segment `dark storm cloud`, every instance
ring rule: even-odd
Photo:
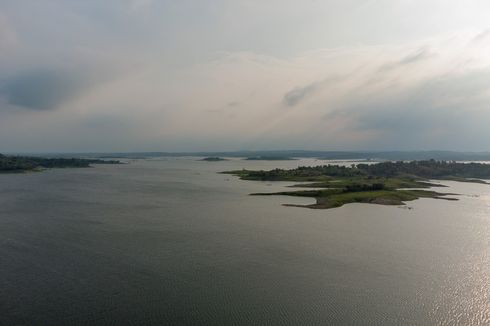
[[[10,105],[35,110],[50,110],[55,109],[66,101],[71,99],[80,93],[86,85],[84,79],[72,73],[54,70],[35,70],[14,77],[6,81],[1,90],[3,96]]]

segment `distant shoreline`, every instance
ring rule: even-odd
[[[16,173],[39,172],[47,169],[56,168],[85,168],[90,167],[94,164],[122,164],[120,161],[112,160],[90,159],[76,158],[50,158],[40,157],[24,156],[4,155],[0,154],[0,173]]]
[[[432,159],[448,161],[490,161],[490,152],[470,152],[448,151],[435,150],[427,151],[336,151],[311,150],[245,150],[241,151],[206,151],[184,152],[162,152],[158,151],[148,152],[91,152],[69,153],[27,153],[9,154],[14,155],[38,157],[77,158],[82,158],[91,157],[100,159],[115,158],[124,158],[128,159],[164,157],[215,157],[238,158],[261,157],[302,158],[307,158],[323,160],[360,160],[383,161],[427,160]]]

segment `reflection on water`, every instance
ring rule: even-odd
[[[464,183],[443,182],[450,187],[437,190],[461,194],[457,202],[429,199],[422,199],[409,204],[413,209],[362,204],[353,204],[331,210],[312,210],[281,206],[282,203],[311,203],[313,199],[284,197],[251,197],[249,193],[283,190],[289,183],[276,183],[241,181],[234,177],[215,172],[244,168],[265,169],[325,163],[313,160],[275,162],[234,160],[219,162],[199,162],[192,158],[140,160],[121,166],[100,166],[90,169],[53,170],[41,173],[18,175],[0,175],[0,324],[85,324],[90,323],[143,324],[241,324],[324,325],[329,323],[366,324],[485,325],[490,323],[490,186]]]

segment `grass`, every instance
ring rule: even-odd
[[[308,197],[316,198],[316,203],[311,205],[286,205],[288,206],[309,207],[307,208],[325,209],[339,207],[349,203],[365,203],[385,205],[405,205],[405,202],[415,200],[421,198],[429,198],[453,200],[458,200],[453,198],[445,198],[444,196],[455,194],[438,193],[440,192],[424,190],[386,190],[370,191],[348,192],[341,189],[331,189],[327,190],[305,191],[285,192],[262,194],[252,194],[255,195],[282,195]]]
[[[432,191],[414,190],[384,190],[380,191],[352,192],[317,197],[317,203],[311,206],[314,208],[328,208],[339,207],[349,203],[367,203],[387,205],[403,205],[408,201],[412,201],[421,198],[434,198],[443,199],[441,198],[447,194],[444,194]]]
[[[269,181],[311,182],[307,183],[296,184],[289,187],[300,188],[316,188],[318,189],[299,190],[270,193],[255,193],[250,195],[280,195],[315,198],[317,203],[310,205],[285,205],[321,209],[328,209],[342,206],[349,203],[366,203],[386,205],[403,205],[408,201],[412,201],[421,198],[429,198],[453,200],[457,199],[444,197],[451,194],[447,194],[425,189],[432,187],[446,187],[443,185],[431,183],[426,179],[415,176],[404,175],[396,177],[389,177],[358,175],[350,176],[309,175],[293,174],[285,170],[275,170],[268,172],[258,171],[239,170],[237,171],[223,172],[238,176],[242,179],[247,180]]]
[[[345,188],[350,186],[359,185],[371,186],[378,183],[384,184],[383,188],[386,189],[417,188],[444,187],[443,185],[430,183],[419,179],[411,178],[391,178],[377,177],[373,178],[365,177],[344,177],[336,179],[332,178],[322,182],[296,184],[289,187],[306,188]]]

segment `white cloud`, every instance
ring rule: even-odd
[[[0,21],[0,49],[16,49],[7,56],[0,52],[0,136],[8,150],[176,150],[262,148],[375,149],[432,147],[460,149],[487,149],[488,125],[490,39],[479,10],[451,1],[463,14],[459,18],[457,10],[444,8],[442,1],[372,1],[360,6],[358,1],[312,1],[300,6],[296,1],[235,1],[183,2],[134,0],[102,2],[91,0],[85,2],[51,1],[47,9],[36,2],[25,0],[39,11],[42,20],[29,22],[22,3],[9,0]],[[57,75],[45,84],[37,71],[56,71]],[[44,92],[22,91],[24,86],[40,85]],[[42,112],[24,109],[22,106],[45,108]],[[12,81],[17,81],[14,96],[10,95]],[[439,31],[439,26],[444,26],[441,36],[427,37]],[[68,91],[59,92],[67,79]],[[436,8],[442,17],[432,14]],[[466,16],[474,12],[472,21]],[[387,10],[391,12],[383,22]]]

